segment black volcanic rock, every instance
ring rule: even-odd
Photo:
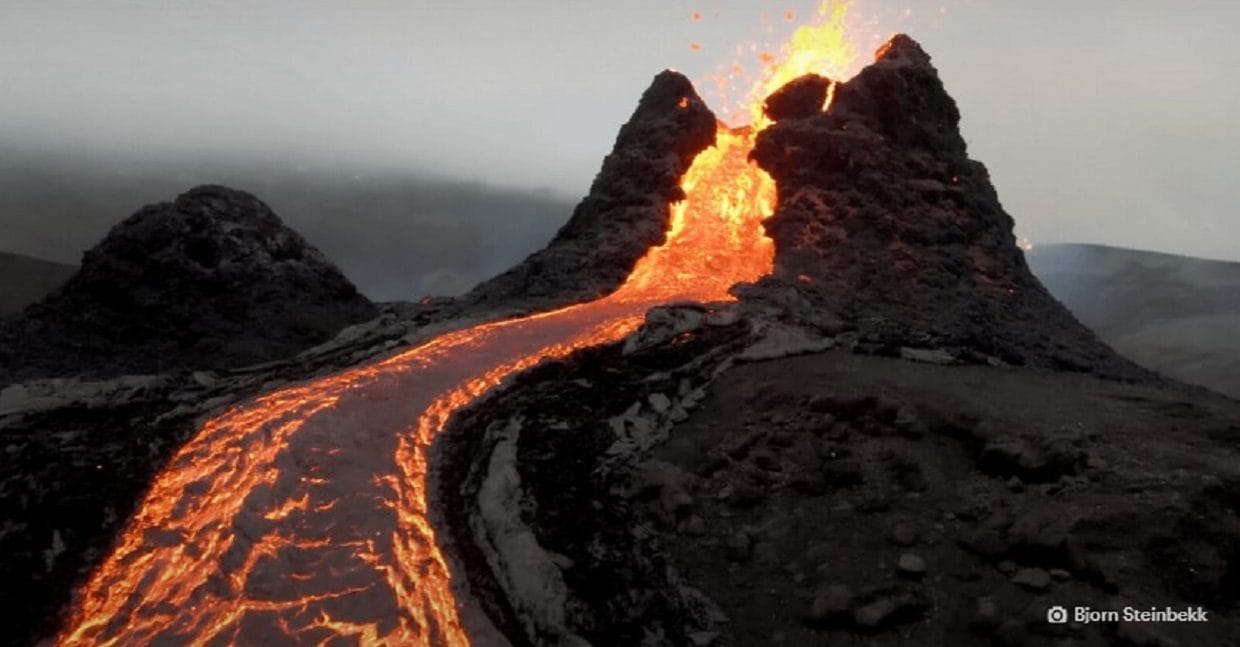
[[[760,133],[752,156],[777,182],[780,202],[766,226],[777,247],[776,270],[753,295],[794,289],[812,309],[829,311],[856,326],[861,337],[879,348],[913,347],[954,349],[965,356],[979,353],[1013,363],[1133,377],[1144,373],[1112,352],[1053,299],[1030,272],[1012,234],[1013,220],[1002,208],[983,164],[969,159],[958,129],[959,113],[924,51],[910,38],[898,34],[879,51],[876,62],[849,81],[838,85],[829,110],[782,120]]]
[[[765,99],[764,106],[764,113],[773,120],[778,121],[783,119],[808,117],[821,111],[826,100],[831,82],[829,79],[813,74],[806,74],[791,81]]]
[[[345,326],[375,317],[378,310],[316,249],[282,223],[266,204],[249,194],[219,186],[201,186],[185,193],[172,202],[146,206],[114,227],[100,244],[85,253],[80,270],[64,285],[5,329],[0,357],[9,379],[69,375],[102,375],[204,368],[221,369],[276,360],[327,340]]]
[[[470,303],[495,306],[535,300],[546,306],[593,299],[617,289],[646,250],[664,242],[669,213],[668,205],[684,197],[678,181],[698,153],[715,143],[716,118],[697,94],[688,78],[671,70],[660,73],[641,97],[638,107],[618,135],[612,152],[607,157],[589,192],[547,247],[533,254],[512,269],[479,285],[462,299]]]

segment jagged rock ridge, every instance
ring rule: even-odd
[[[766,226],[777,247],[776,270],[751,297],[795,290],[802,310],[830,312],[857,328],[860,337],[877,348],[944,347],[959,355],[1059,369],[1088,370],[1119,377],[1138,377],[1144,373],[1113,353],[1054,300],[1030,272],[1012,234],[1013,221],[1000,204],[985,167],[969,158],[958,128],[960,114],[922,48],[908,36],[897,35],[879,51],[876,61],[848,82],[837,84],[833,101],[825,112],[821,110],[823,78],[802,77],[772,97],[767,110],[781,119],[759,135],[752,157],[777,181],[780,201]]]
[[[61,288],[27,310],[24,316],[3,331],[3,362],[13,377],[116,374],[206,368],[229,368],[286,357],[328,339],[345,326],[375,317],[379,311],[316,249],[283,223],[266,204],[249,194],[219,186],[202,186],[184,193],[173,202],[148,205],[114,227],[100,244],[85,253],[80,270]]]
[[[688,78],[669,69],[656,76],[628,122],[623,126],[590,191],[549,244],[508,271],[479,285],[462,299],[467,303],[494,306],[536,302],[545,306],[592,300],[618,288],[647,249],[665,241],[670,204],[685,198],[678,182],[697,154],[715,143],[716,118],[697,94]]]

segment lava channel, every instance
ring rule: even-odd
[[[762,220],[772,212],[776,193],[773,179],[748,160],[757,128],[730,129],[720,124],[716,145],[700,153],[680,181],[687,199],[672,205],[666,243],[650,249],[617,292],[598,300],[525,317],[450,332],[384,360],[253,399],[207,421],[158,476],[111,552],[78,592],[58,645],[170,644],[470,644],[457,613],[469,601],[455,599],[447,565],[427,516],[427,449],[451,414],[515,373],[582,348],[616,341],[637,329],[649,308],[672,300],[727,301],[733,284],[758,280],[772,269],[775,246],[763,233]],[[785,51],[786,65],[768,70],[767,78],[792,78],[808,71],[837,72],[851,63],[851,51],[823,48],[812,57]],[[797,30],[843,30],[842,17],[832,13],[824,24]],[[822,39],[804,38],[812,47],[821,47]]]

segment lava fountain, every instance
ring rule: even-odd
[[[467,645],[447,566],[427,517],[427,449],[453,413],[522,369],[584,348],[619,340],[639,327],[648,308],[674,300],[725,301],[733,284],[758,280],[773,268],[774,248],[761,223],[773,210],[776,194],[773,180],[748,159],[757,132],[766,125],[760,99],[789,80],[811,71],[840,77],[856,59],[845,30],[845,7],[824,2],[817,23],[799,28],[781,56],[771,58],[751,102],[752,125],[734,129],[719,124],[716,145],[698,154],[680,182],[687,198],[672,205],[666,243],[647,251],[620,289],[601,299],[517,319],[488,323],[448,333],[381,361],[256,398],[210,419],[160,473],[113,549],[77,594],[59,645],[343,643]]]

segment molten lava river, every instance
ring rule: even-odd
[[[450,415],[516,372],[585,347],[616,341],[638,328],[648,308],[674,300],[723,301],[734,284],[757,280],[772,269],[774,248],[760,224],[774,207],[775,182],[748,160],[756,132],[764,125],[758,101],[753,126],[732,130],[720,124],[716,146],[699,153],[680,182],[688,198],[672,206],[666,243],[649,250],[617,292],[593,302],[451,332],[376,363],[255,398],[210,419],[161,471],[112,551],[78,593],[59,644],[470,644],[460,622],[447,565],[427,516],[427,449]],[[843,39],[843,9],[820,10],[821,22],[799,28],[779,64],[769,64],[756,91],[769,90],[805,72],[840,73],[852,63],[852,50]]]

